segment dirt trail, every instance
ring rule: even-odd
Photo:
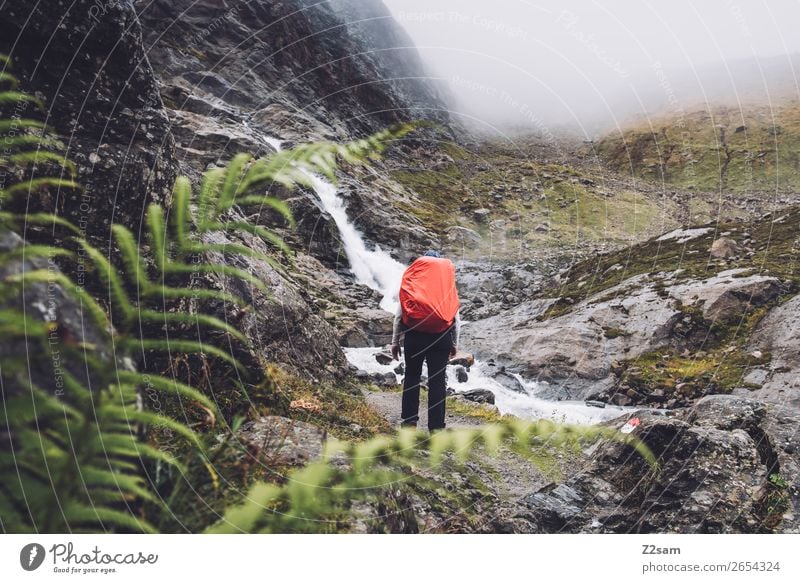
[[[475,460],[487,470],[481,477],[489,485],[493,487],[502,501],[507,504],[514,505],[524,496],[553,481],[558,476],[546,475],[530,462],[514,452],[504,448],[495,455],[489,455],[483,452],[476,452]],[[387,420],[395,426],[399,426],[401,393],[394,391],[365,391],[365,398],[370,405],[385,416]],[[481,419],[457,414],[448,410],[446,416],[446,424],[448,428],[476,427],[485,424]],[[420,400],[420,419],[418,423],[419,431],[427,431],[427,398],[423,393]],[[566,460],[563,454],[558,453],[555,458],[554,473],[563,473]]]

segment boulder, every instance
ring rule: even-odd
[[[465,324],[460,341],[484,361],[494,360],[497,364],[520,373],[524,378],[545,382],[566,392],[566,397],[583,399],[615,384],[611,365],[616,361],[631,360],[647,352],[666,346],[693,350],[705,341],[712,321],[732,320],[775,300],[782,291],[778,278],[757,275],[743,276],[742,270],[728,270],[706,279],[669,284],[669,278],[657,287],[649,274],[638,275],[576,303],[567,314],[543,320],[539,318],[556,300],[543,299],[526,302],[494,316]],[[685,310],[689,307],[701,308],[699,319]],[[626,334],[609,334],[608,330],[624,330]]]
[[[142,29],[132,2],[97,2],[82,0],[56,6],[23,0],[3,2],[3,16],[0,31],[0,53],[12,56],[12,71],[19,79],[21,89],[40,98],[45,104],[47,122],[56,133],[65,138],[66,149],[63,153],[76,164],[80,190],[38,188],[27,201],[25,211],[45,210],[74,221],[92,241],[108,244],[112,219],[138,232],[147,204],[169,200],[178,168],[170,119],[160,96],[159,85],[142,38]]]
[[[474,230],[458,226],[451,226],[446,229],[447,239],[450,243],[455,243],[459,245],[469,245],[479,243],[481,240],[481,236]]]
[[[635,413],[640,421],[631,434],[643,441],[657,458],[660,468],[656,471],[628,445],[614,441],[600,441],[585,451],[586,461],[559,488],[547,487],[535,491],[525,498],[520,514],[536,523],[543,532],[616,532],[621,533],[670,532],[693,533],[738,532],[798,532],[800,521],[798,514],[800,479],[795,431],[800,414],[797,410],[727,395],[712,395],[699,400],[693,408],[670,417],[642,411]],[[780,504],[765,504],[769,492],[780,494]],[[607,423],[613,427],[620,428],[628,420],[626,416]]]
[[[453,358],[448,361],[448,364],[452,366],[460,366],[468,368],[474,365],[475,359],[471,353],[457,352]]]
[[[459,383],[463,383],[468,382],[469,376],[465,367],[460,365],[455,367],[455,372],[456,378]]]
[[[726,259],[734,257],[739,253],[739,245],[732,239],[725,237],[720,237],[714,241],[710,249],[710,256],[714,259]]]
[[[279,416],[264,416],[242,425],[237,434],[238,440],[247,447],[248,455],[259,463],[265,463],[271,466],[303,465],[321,455],[327,434],[325,430],[315,425],[297,420]]]
[[[455,394],[461,395],[466,400],[478,403],[484,403],[494,405],[495,403],[495,395],[491,390],[485,389],[473,389],[466,391]]]
[[[397,386],[397,378],[393,372],[388,372],[386,373],[372,373],[369,378],[376,386],[387,388],[391,388]]]
[[[498,383],[508,389],[518,393],[526,394],[527,391],[521,381],[511,373],[506,370],[504,366],[499,366],[489,362],[489,365],[483,368],[483,372],[487,377],[491,378]]]
[[[797,295],[784,303],[772,309],[757,325],[749,341],[748,350],[771,354],[770,363],[765,368],[755,369],[753,373],[759,371],[757,378],[750,376],[745,381],[759,384],[760,388],[752,392],[752,396],[770,402],[800,408],[800,350],[800,295]]]
[[[782,291],[780,280],[774,277],[759,275],[742,276],[745,270],[733,269],[721,272],[715,276],[699,282],[691,282],[674,286],[669,291],[670,295],[679,300],[685,305],[697,305],[702,307],[703,318],[712,321],[729,321],[740,317],[754,308],[762,306],[776,299]]]
[[[473,217],[476,222],[482,224],[487,223],[491,212],[489,209],[484,208],[480,208],[473,211]]]

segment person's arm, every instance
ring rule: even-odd
[[[402,317],[402,309],[399,305],[394,317],[391,347],[392,354],[395,359],[399,361],[400,351],[400,340]]]
[[[456,314],[452,331],[451,335],[452,343],[452,347],[451,354],[453,355],[457,352],[459,344],[460,336],[460,328],[461,326],[460,309]]]

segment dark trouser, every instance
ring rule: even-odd
[[[446,369],[452,344],[450,331],[439,334],[430,334],[410,330],[405,333],[404,343],[405,361],[405,374],[403,386],[401,423],[405,425],[416,425],[418,418],[421,374],[423,362],[427,360],[428,374],[428,430],[441,429],[445,427]]]

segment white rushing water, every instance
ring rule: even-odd
[[[383,294],[380,307],[394,314],[398,304],[397,296],[405,266],[394,259],[377,245],[371,250],[367,248],[362,236],[348,218],[345,205],[337,193],[336,187],[324,178],[311,173],[307,173],[324,209],[331,215],[339,230],[343,246],[357,281]],[[501,413],[532,419],[547,418],[566,423],[581,424],[591,424],[619,416],[624,412],[625,408],[608,405],[604,408],[590,407],[582,401],[555,401],[537,398],[538,383],[521,380],[526,390],[525,394],[510,390],[482,372],[483,364],[477,360],[469,371],[469,380],[463,384],[457,381],[453,367],[448,367],[448,386],[460,392],[478,388],[491,390],[495,394],[496,404]],[[350,363],[367,372],[391,373],[398,364],[380,365],[374,357],[382,349],[373,348],[344,348],[345,353]],[[265,136],[264,141],[277,150],[281,150],[281,140]],[[399,382],[403,378],[396,374]]]
[[[336,187],[323,177],[306,172],[323,207],[333,219],[339,231],[342,243],[353,273],[358,283],[368,286],[382,294],[381,308],[394,314],[398,305],[397,295],[405,266],[393,258],[376,244],[374,249],[368,249],[361,234],[352,223],[346,213],[346,207],[342,199],[338,196]],[[281,141],[267,136],[264,140],[277,150],[281,150]]]
[[[458,382],[453,366],[447,368],[447,386],[459,392],[475,389],[490,389],[495,395],[495,403],[502,414],[509,413],[522,418],[535,419],[551,419],[558,422],[574,424],[592,424],[617,417],[625,412],[626,408],[611,405],[601,408],[588,406],[582,401],[557,401],[539,398],[535,395],[540,388],[538,383],[526,381],[518,377],[527,392],[523,394],[509,389],[483,373],[484,363],[477,361],[469,368],[467,381],[463,383]],[[369,348],[344,348],[348,361],[360,369],[370,373],[392,373],[398,362],[394,361],[388,365],[380,365],[374,357],[381,349]],[[402,380],[402,375],[396,375],[398,382]],[[427,375],[427,370],[423,366],[423,374]]]

